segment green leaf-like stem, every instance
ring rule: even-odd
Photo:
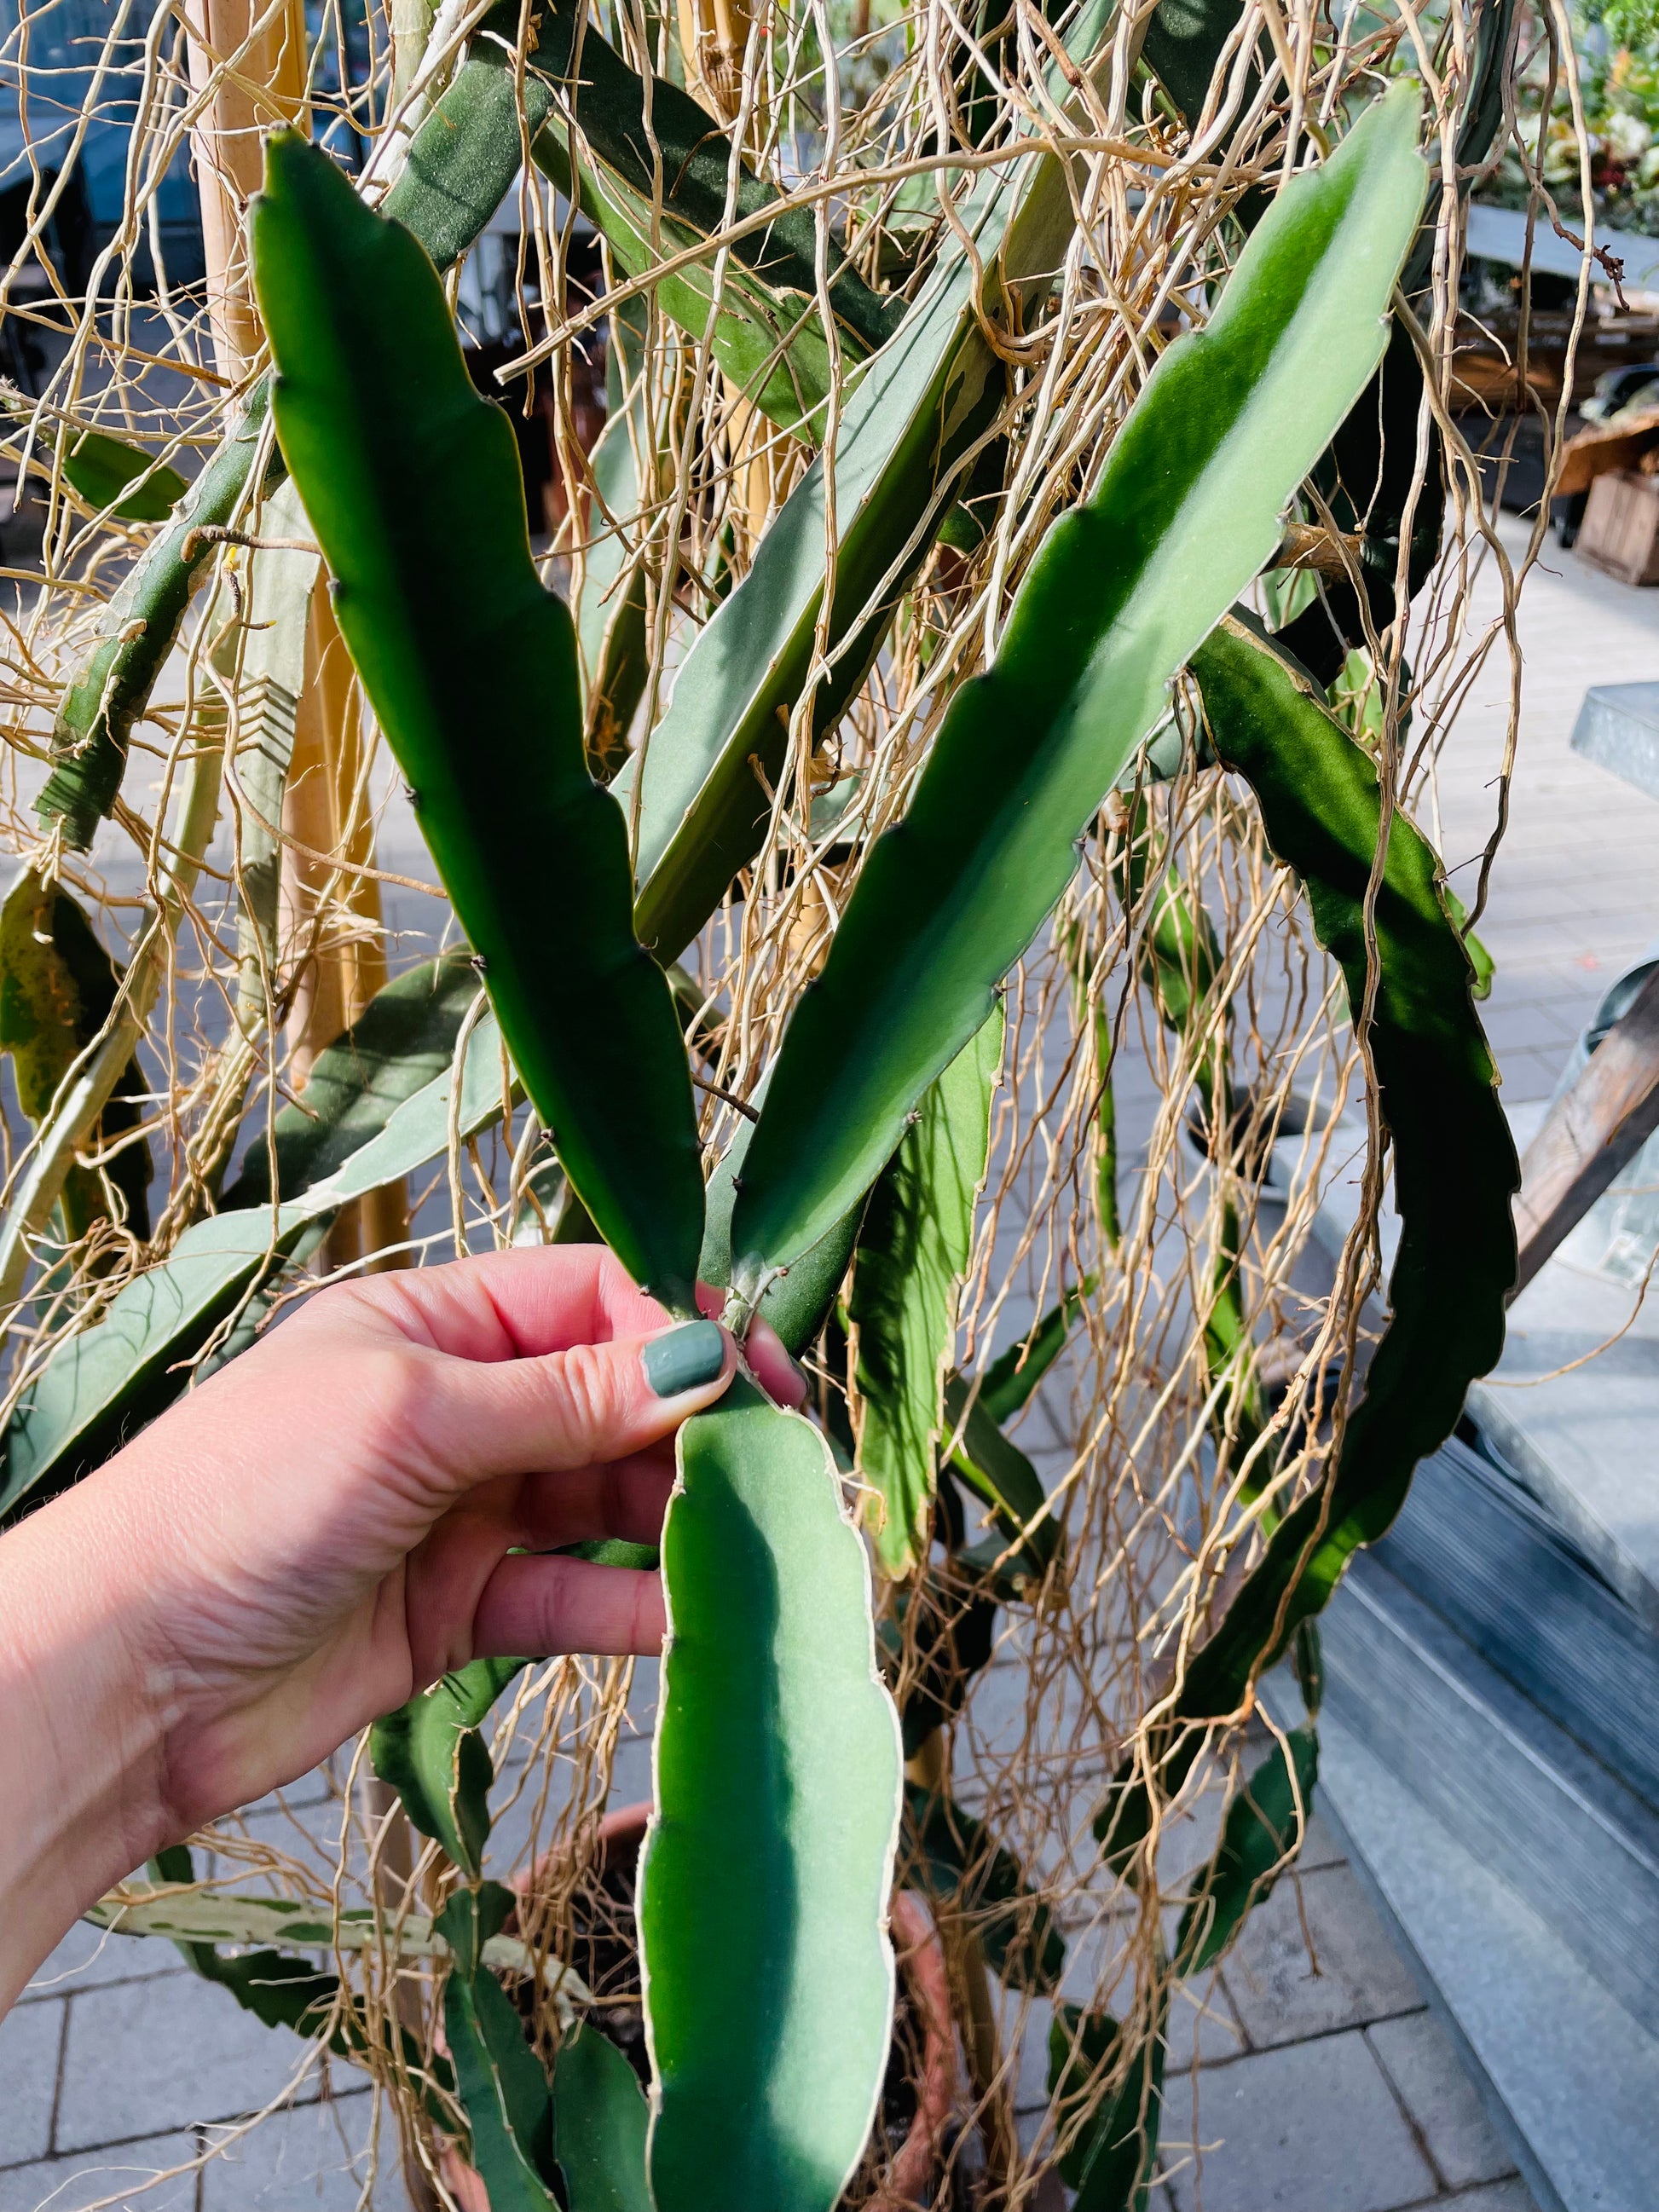
[[[780,1411],[740,1376],[718,1406],[684,1425],[662,1544],[669,1620],[655,1753],[657,1805],[641,1860],[638,1911],[653,2087],[649,2170],[655,2203],[682,2212],[830,2212],[860,2157],[877,2106],[887,2055],[895,1974],[884,1922],[899,1808],[900,1752],[896,1715],[875,1670],[869,1568],[823,1437],[800,1417]]]
[[[991,1105],[1003,1054],[1004,1017],[1000,1005],[985,1027],[925,1093],[917,1114],[872,1193],[857,1243],[848,1310],[854,1372],[853,1409],[859,1474],[885,1508],[873,1534],[878,1562],[888,1578],[899,1579],[926,1552],[930,1531],[937,1454],[944,1419],[943,1383],[956,1333],[957,1297],[970,1252],[974,1208],[986,1171]]]
[[[1452,1432],[1470,1382],[1497,1363],[1516,1261],[1511,1200],[1520,1177],[1514,1144],[1496,1093],[1493,1063],[1472,1000],[1470,959],[1443,904],[1437,856],[1408,818],[1395,813],[1376,908],[1376,988],[1368,1038],[1383,1122],[1390,1133],[1400,1240],[1388,1290],[1392,1317],[1368,1369],[1364,1394],[1347,1419],[1334,1475],[1280,1520],[1217,1628],[1190,1656],[1163,1726],[1162,1784],[1177,1788],[1202,1740],[1204,1723],[1237,1712],[1255,1676],[1325,1604],[1357,1548],[1384,1534],[1404,1502],[1416,1463]],[[1194,660],[1218,756],[1255,789],[1273,853],[1303,880],[1318,939],[1340,964],[1355,1018],[1368,998],[1367,897],[1382,823],[1376,764],[1328,711],[1316,681],[1243,618],[1229,618]],[[1147,1832],[1152,1816],[1145,1776],[1124,1770],[1097,1820],[1097,1832],[1115,1858],[1133,1850]]]
[[[363,1095],[344,1085],[337,1088],[337,1112],[314,1132],[316,1160],[330,1170],[273,1210],[264,1202],[229,1209],[187,1229],[165,1262],[137,1276],[118,1293],[103,1319],[56,1349],[12,1419],[0,1500],[0,1522],[30,1499],[38,1503],[79,1478],[172,1400],[186,1378],[168,1370],[200,1352],[209,1337],[277,1266],[312,1224],[327,1220],[343,1204],[402,1177],[445,1150],[450,1127],[453,1071],[440,1060],[442,1073],[405,1092],[394,1067],[374,1073],[374,1102],[359,1115]],[[500,1036],[493,1019],[485,1018],[470,1036],[459,1112],[462,1137],[476,1133],[501,1115]],[[440,1002],[432,1010],[447,1060],[456,1037],[452,1010]],[[343,1160],[334,1157],[330,1121],[350,1127],[356,1144]],[[388,994],[431,988],[428,968],[388,987]],[[428,1045],[412,1041],[405,1070],[424,1077]],[[350,1048],[343,1043],[331,1066],[341,1075]],[[287,1124],[278,1116],[278,1147]]]
[[[471,2162],[485,2184],[492,2212],[558,2212],[549,2182],[552,2162],[552,2119],[550,2084],[527,2040],[520,2013],[483,1961],[482,1950],[514,1905],[510,1892],[487,1882],[476,1890],[463,1889],[452,1897],[434,1923],[457,1954],[444,1990],[444,2020],[460,2100],[470,2127]]]
[[[1254,1906],[1269,1894],[1277,1878],[1301,1848],[1311,1808],[1318,1762],[1317,1737],[1310,1723],[1289,1733],[1256,1768],[1229,1804],[1216,1852],[1194,1886],[1179,1924],[1175,1951],[1175,1969],[1183,1976],[1200,1973],[1222,1956]]]
[[[562,2039],[554,2069],[554,2153],[563,2184],[568,2212],[654,2212],[647,2175],[647,2105],[632,2067],[621,2051],[591,2025]]]
[[[871,852],[820,975],[795,1011],[757,1127],[733,1219],[734,1276],[740,1291],[805,1249],[875,1177],[922,1091],[989,1015],[994,991],[1064,891],[1077,866],[1075,842],[1164,705],[1174,675],[1278,545],[1282,509],[1367,380],[1383,348],[1382,315],[1425,191],[1415,88],[1402,84],[1374,105],[1325,165],[1291,180],[1253,235],[1205,331],[1176,341],[1163,355],[1109,453],[1097,492],[1051,529],[1019,590],[992,669],[956,693],[906,816]]]
[[[704,1206],[699,1145],[690,1079],[669,982],[634,938],[625,817],[586,769],[574,629],[568,608],[542,585],[531,556],[516,445],[507,417],[471,387],[436,270],[410,232],[368,210],[337,167],[295,134],[268,142],[266,185],[251,212],[256,290],[277,370],[274,408],[283,452],[334,579],[335,616],[369,699],[414,796],[419,823],[483,974],[510,1053],[573,1188],[632,1277],[679,1311],[692,1311]]]
[[[520,1658],[480,1659],[449,1674],[374,1724],[369,1753],[377,1777],[396,1788],[414,1827],[440,1842],[451,1861],[473,1880],[479,1875],[490,1821],[488,1796],[494,1765],[477,1728],[497,1698],[527,1662]]]

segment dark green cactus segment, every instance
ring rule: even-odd
[[[1176,1970],[1185,1976],[1201,1972],[1222,1956],[1254,1906],[1269,1894],[1278,1876],[1297,1855],[1305,1835],[1317,1776],[1318,1747],[1314,1728],[1310,1723],[1291,1732],[1255,1769],[1230,1804],[1215,1854],[1195,1884],[1183,1910],[1176,1942]]]
[[[263,381],[252,391],[233,431],[215,453],[105,611],[94,650],[65,693],[53,728],[55,769],[35,804],[44,819],[61,818],[65,842],[78,850],[89,847],[100,820],[111,812],[125,769],[128,738],[178,638],[199,570],[214,549],[200,531],[228,525],[249,492],[268,413],[269,392]]]
[[[488,1793],[494,1777],[493,1764],[478,1726],[527,1660],[507,1658],[478,1660],[451,1674],[375,1723],[370,1736],[370,1755],[377,1777],[397,1789],[412,1825],[422,1833],[439,1840],[451,1861],[474,1880],[479,1875],[490,1825]]]
[[[574,627],[567,607],[542,585],[531,556],[516,446],[507,416],[473,392],[434,264],[406,229],[369,211],[337,167],[292,133],[269,142],[266,187],[252,212],[257,293],[278,373],[274,410],[284,453],[332,576],[340,630],[416,805],[418,821],[483,977],[512,1057],[574,1190],[631,1274],[678,1310],[693,1313],[704,1196],[696,1118],[670,982],[635,939],[626,820],[614,797],[592,781],[586,766]]]
[[[907,811],[871,848],[823,969],[793,1012],[749,1155],[732,1229],[737,1288],[747,1292],[813,1243],[880,1171],[923,1091],[988,1017],[995,992],[1076,874],[1078,839],[1164,708],[1170,684],[1212,623],[1273,555],[1283,508],[1373,371],[1384,343],[1380,316],[1417,223],[1424,188],[1415,89],[1402,83],[1370,109],[1328,161],[1283,191],[1238,262],[1206,328],[1167,348],[1118,434],[1092,496],[1053,525],[1020,585],[991,668],[955,691]]]
[[[1142,57],[1184,120],[1192,123],[1200,117],[1216,65],[1244,13],[1236,0],[1162,0],[1146,21],[1141,50]]]
[[[987,1963],[1009,1987],[1052,1996],[1064,1972],[1066,1949],[1046,1906],[1027,1881],[1015,1856],[993,1838],[984,1824],[952,1802],[907,1782],[901,1853],[909,1862],[906,1881],[960,1914],[977,1938]]]
[[[1325,580],[1316,601],[1279,634],[1283,646],[1327,687],[1336,681],[1350,649],[1364,646],[1369,630],[1380,637],[1401,611],[1397,588],[1401,540],[1408,534],[1406,600],[1422,590],[1438,560],[1445,521],[1443,442],[1438,423],[1424,415],[1423,368],[1406,323],[1395,317],[1385,359],[1310,478],[1340,530],[1357,536],[1358,580]],[[1481,13],[1469,90],[1455,145],[1462,191],[1489,155],[1502,121],[1504,88],[1518,21],[1516,0],[1494,0]],[[1420,293],[1431,279],[1437,217],[1431,209],[1401,272],[1401,290],[1408,300]],[[1419,435],[1423,441],[1422,471],[1419,478]],[[1164,0],[1160,16],[1178,0]]]
[[[1497,1364],[1516,1263],[1511,1201],[1520,1177],[1514,1143],[1496,1093],[1494,1065],[1473,1002],[1470,959],[1445,907],[1437,856],[1410,820],[1395,813],[1375,918],[1378,986],[1367,1041],[1392,1153],[1400,1243],[1388,1290],[1392,1318],[1371,1362],[1363,1397],[1348,1419],[1334,1477],[1281,1520],[1219,1625],[1190,1658],[1160,1738],[1162,1787],[1173,1790],[1195,1759],[1207,1726],[1237,1712],[1255,1678],[1326,1603],[1356,1549],[1384,1534],[1403,1504],[1416,1463],[1451,1434],[1470,1382]],[[1252,625],[1230,617],[1193,659],[1218,757],[1255,791],[1271,850],[1303,880],[1318,939],[1340,963],[1356,1019],[1368,991],[1365,903],[1382,821],[1376,764],[1328,710],[1314,679]],[[1151,1808],[1144,1774],[1124,1770],[1097,1821],[1097,1832],[1114,1858],[1127,1856],[1148,1832]]]
[[[501,1929],[514,1903],[510,1893],[496,1883],[487,1882],[454,1893],[434,1924],[456,1954],[444,1990],[444,2021],[459,2096],[471,2133],[471,2161],[484,2182],[492,2212],[557,2212],[550,2182],[553,2169],[553,2125],[550,2085],[540,2063],[525,2037],[523,2018],[482,1959],[483,1945]]]
[[[562,86],[576,125],[595,156],[649,203],[659,193],[662,213],[704,237],[761,213],[777,201],[778,193],[739,159],[732,217],[726,212],[733,151],[730,139],[700,104],[678,85],[654,76],[647,85],[596,29],[590,17],[577,34],[585,11],[580,0],[557,0],[550,8],[534,56],[535,67]],[[767,228],[732,240],[732,252],[751,273],[773,288],[816,298],[817,223],[810,208],[782,210]],[[836,315],[860,342],[860,350],[873,351],[891,335],[903,314],[906,302],[877,295],[831,240],[828,258],[828,289]]]
[[[517,0],[508,0],[486,15],[470,42],[466,60],[414,134],[401,171],[380,205],[380,212],[400,222],[418,238],[441,273],[449,269],[471,246],[510,188],[521,161],[526,133],[533,137],[551,108],[551,92],[533,72],[519,76],[513,51],[520,36],[521,11]],[[531,38],[536,37],[536,9],[532,10]]]
[[[1152,2021],[1125,2026],[1104,2013],[1085,2013],[1067,2003],[1057,2006],[1049,2036],[1049,2093],[1061,2110],[1062,2140],[1071,2139],[1057,2166],[1061,2177],[1074,2193],[1073,2212],[1146,2212],[1159,2139],[1165,2056],[1168,1993],[1163,1990]]]
[[[1079,1311],[1096,1290],[1097,1279],[1091,1273],[1036,1323],[1026,1336],[1004,1352],[985,1373],[979,1401],[989,1419],[1000,1425],[1024,1407],[1043,1377],[1067,1346]]]
[[[627,2057],[593,2026],[585,2026],[562,2038],[554,2070],[554,2148],[568,2212],[654,2212],[647,2173],[647,2106],[641,2087]]]
[[[1419,477],[1419,421],[1425,390],[1422,371],[1410,334],[1396,317],[1382,366],[1312,472],[1310,481],[1328,507],[1334,527],[1357,539],[1358,585],[1349,579],[1322,580],[1320,595],[1279,635],[1284,647],[1327,688],[1335,681],[1351,649],[1364,646],[1369,630],[1380,636],[1402,611],[1397,587],[1401,535],[1409,530],[1406,600],[1422,589],[1438,559],[1443,525],[1444,496],[1440,431],[1429,421],[1420,482]]]

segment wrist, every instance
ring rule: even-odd
[[[143,1659],[134,1598],[149,1582],[122,1534],[99,1510],[94,1481],[46,1506],[0,1539],[0,1710],[5,1711],[8,1779],[0,1791],[0,2014],[87,1906],[171,1839],[161,1788],[166,1723]]]

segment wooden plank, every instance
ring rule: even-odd
[[[1612,1026],[1575,1085],[1553,1108],[1525,1155],[1516,1216],[1520,1252],[1516,1291],[1522,1290],[1659,1124],[1659,973],[1656,969],[1621,1020]]]

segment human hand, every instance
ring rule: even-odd
[[[387,1274],[321,1292],[262,1344],[201,1386],[83,1483],[0,1540],[0,1597],[40,1749],[21,1811],[36,1813],[24,1851],[76,1911],[164,1844],[305,1772],[362,1726],[448,1670],[478,1656],[656,1650],[665,1623],[657,1575],[534,1553],[605,1535],[655,1541],[672,1480],[674,1431],[727,1388],[738,1358],[732,1340],[709,1320],[678,1327],[598,1247],[513,1251],[433,1269]],[[783,1402],[799,1402],[800,1376],[771,1333],[757,1327],[746,1348],[761,1382]],[[101,1836],[84,1874],[68,1881],[65,1829],[76,1806],[75,1854]],[[15,1869],[0,1824],[0,1883]]]

